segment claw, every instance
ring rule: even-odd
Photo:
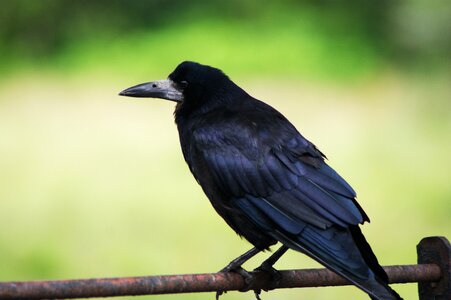
[[[222,273],[233,272],[237,273],[242,276],[245,284],[243,288],[238,291],[242,292],[246,292],[250,290],[253,290],[253,287],[255,280],[254,276],[240,266],[238,267],[228,265],[220,271]],[[226,291],[217,291],[216,294],[216,300],[219,300],[219,297],[224,293],[226,293]],[[260,290],[254,290],[257,300],[261,300],[259,296],[260,292]]]
[[[241,275],[245,282],[245,287],[242,289],[247,291],[252,289],[252,285],[254,281],[251,275],[245,270],[240,266],[261,251],[261,250],[255,247],[241,255],[232,261],[224,268],[220,272],[224,273],[231,272],[235,272]],[[216,296],[216,300],[219,300],[219,297],[226,291],[217,291]]]
[[[264,263],[254,270],[255,271],[260,272],[264,272],[268,274],[270,278],[269,281],[268,288],[263,290],[267,291],[275,289],[279,284],[282,276],[281,275],[279,271],[272,267],[272,265],[268,264],[264,262]]]
[[[261,292],[261,289],[256,289],[255,291],[254,289],[254,294],[257,300],[261,300],[260,296]]]
[[[219,300],[219,298],[221,295],[226,293],[226,291],[217,291],[216,294],[216,300]]]
[[[242,292],[246,292],[252,289],[252,287],[255,281],[255,279],[249,272],[244,269],[240,267],[235,270],[234,271],[242,276],[245,284],[243,288],[238,291]]]

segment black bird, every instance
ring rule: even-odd
[[[281,248],[262,264],[258,270],[268,271],[276,281],[278,272],[271,267],[289,248],[304,253],[345,278],[367,293],[373,300],[402,299],[397,293],[388,286],[388,278],[362,233],[358,225],[370,220],[355,198],[356,194],[349,184],[325,163],[325,155],[314,145],[300,134],[292,124],[279,112],[267,104],[252,97],[228,78],[220,69],[188,61],[182,63],[169,75],[168,79],[136,85],[121,92],[122,96],[161,98],[177,102],[174,114],[184,157],[192,173],[218,213],[235,232],[252,243],[255,247],[233,261],[221,271],[231,271],[243,274],[251,290],[252,277],[240,267],[248,259],[278,242],[282,243]]]

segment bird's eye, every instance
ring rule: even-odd
[[[183,88],[186,88],[188,86],[188,82],[186,81],[180,81],[179,85]]]

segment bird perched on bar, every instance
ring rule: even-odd
[[[370,220],[356,200],[356,194],[352,187],[325,162],[325,155],[313,144],[301,135],[295,127],[277,110],[265,103],[254,98],[232,81],[220,69],[185,60],[166,79],[137,85],[120,92],[122,96],[158,98],[176,101],[175,115],[182,151],[190,170],[217,212],[236,233],[250,242],[255,247],[229,263],[221,272],[237,272],[245,278],[246,286],[243,290],[254,290],[258,299],[260,290],[252,288],[253,276],[240,266],[256,254],[279,242],[283,245],[256,270],[268,273],[272,279],[271,287],[276,287],[281,275],[272,266],[289,249],[302,252],[348,280],[369,295],[372,299],[383,300],[402,299],[399,295],[388,286],[388,278],[358,225]],[[218,291],[217,298],[223,293]]]

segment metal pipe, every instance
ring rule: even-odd
[[[178,293],[205,292],[238,290],[244,287],[244,281],[240,275],[233,273],[210,273],[206,274],[198,274],[155,276],[70,280],[10,282],[0,282],[0,299],[59,299],[121,296]],[[351,283],[327,269],[304,269],[302,270],[288,270],[280,271],[282,277],[277,288],[313,287],[347,285]],[[388,275],[391,283],[426,282],[432,282],[439,281],[442,275],[440,267],[435,264],[421,264],[417,265],[389,266],[384,268]],[[265,289],[269,279],[265,273],[253,272],[256,277],[255,288]]]

